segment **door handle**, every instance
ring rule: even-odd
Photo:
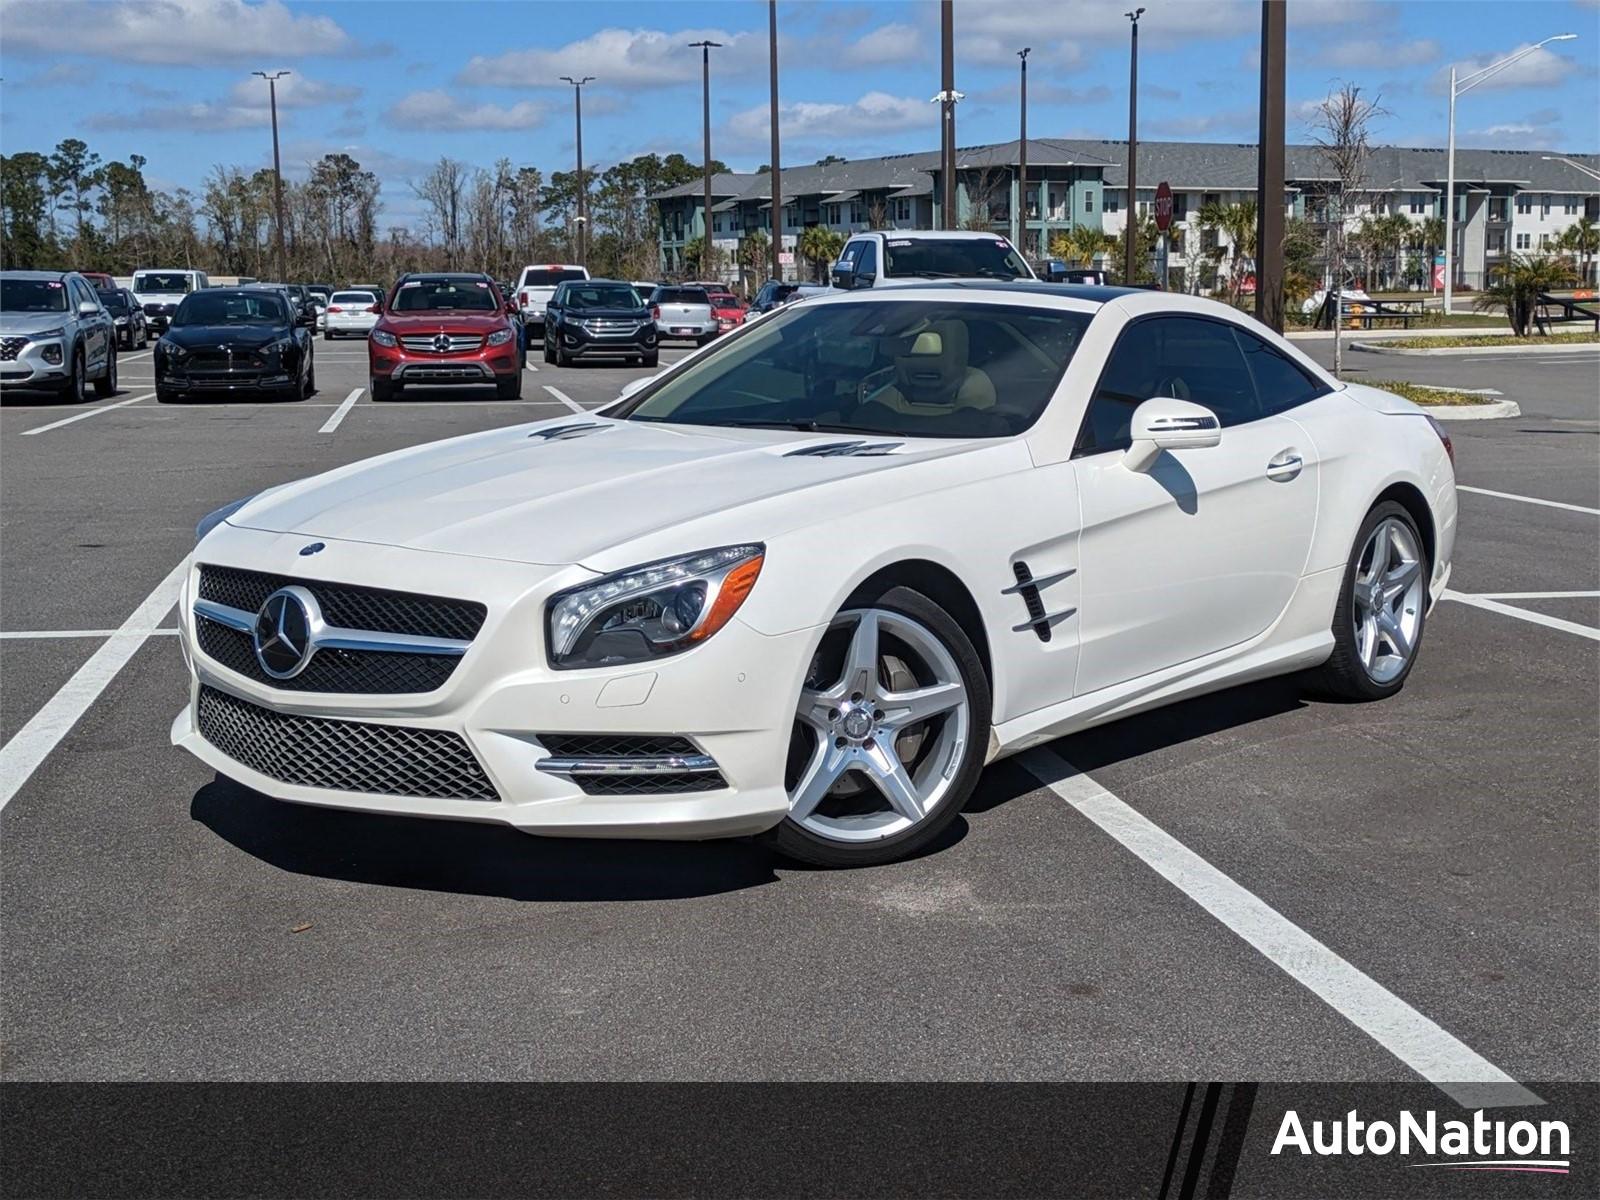
[[[1303,458],[1293,450],[1285,450],[1271,460],[1267,465],[1266,476],[1271,480],[1278,482],[1290,482],[1299,475],[1304,465]]]

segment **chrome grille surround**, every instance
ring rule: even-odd
[[[9,336],[0,339],[0,361],[15,361],[21,351],[27,344],[29,340],[26,336]]]
[[[440,338],[440,334],[403,335],[399,340],[406,350],[416,353],[438,354],[474,352],[482,348],[485,339],[480,335],[456,334],[443,334],[448,340],[448,346],[442,349],[435,341]]]

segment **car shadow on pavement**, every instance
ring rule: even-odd
[[[532,837],[501,825],[375,815],[280,802],[219,777],[195,792],[189,815],[238,849],[285,871],[366,884],[533,901],[665,900],[723,893],[776,882],[774,857],[763,847],[745,839],[702,842],[662,842]]]

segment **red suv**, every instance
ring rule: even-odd
[[[511,316],[511,307],[488,275],[461,273],[421,273],[402,276],[389,296],[368,340],[371,396],[375,402],[397,397],[407,384],[495,384],[499,399],[516,399],[521,395],[522,363],[518,328]]]

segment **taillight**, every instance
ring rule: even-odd
[[[652,319],[659,320],[661,316],[661,310],[659,304],[652,304],[650,307],[650,314]]]
[[[1455,463],[1453,442],[1440,421],[1429,414],[1424,414],[1425,418],[1438,436],[1454,469]]]
[[[525,289],[519,293],[519,304],[525,307],[530,303],[531,297],[531,293]]]
[[[336,306],[330,306],[327,310],[328,313],[338,313],[343,311],[342,307],[334,305]]]
[[[374,304],[367,307],[366,311],[370,313],[378,314],[382,312],[381,304]]]

